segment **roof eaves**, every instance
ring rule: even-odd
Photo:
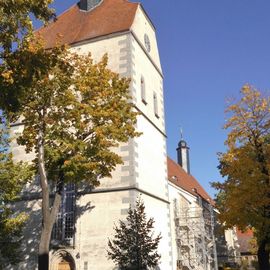
[[[179,189],[180,189],[185,192],[194,197],[195,198],[198,196],[196,194],[191,192],[185,188],[179,185],[178,185],[170,180],[169,179],[169,183],[173,185]]]
[[[130,33],[130,29],[128,28],[124,30],[123,30],[110,33],[111,34],[98,35],[94,37],[88,38],[73,42],[69,44],[71,47],[75,45],[75,46],[80,44],[85,43],[89,41],[93,42],[95,41],[102,40],[107,38],[114,37],[124,34],[126,34]]]

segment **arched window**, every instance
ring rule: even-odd
[[[64,188],[62,196],[62,201],[60,209],[57,218],[56,222],[55,222],[52,234],[52,244],[58,244],[73,245],[75,225],[75,207],[76,203],[75,190],[75,184],[71,183],[64,185]]]
[[[63,250],[59,249],[61,250],[56,250],[52,252],[52,255],[50,261],[50,269],[53,270],[76,270],[75,260],[74,259],[72,255],[67,251],[62,249]]]
[[[146,94],[145,81],[143,76],[142,75],[140,84],[141,90],[141,99],[144,104],[147,104],[146,98]]]

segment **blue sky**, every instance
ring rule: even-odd
[[[270,86],[270,0],[175,0],[143,0],[141,1],[156,27],[159,47],[164,76],[164,83],[166,122],[168,139],[167,143],[168,155],[176,160],[176,147],[180,137],[180,128],[183,129],[185,139],[190,147],[191,172],[212,196],[215,191],[209,186],[209,181],[221,180],[217,167],[217,152],[225,151],[224,142],[227,133],[222,129],[225,119],[224,110],[226,106],[226,100],[232,97],[238,97],[241,86],[247,82],[263,90],[269,90]],[[58,14],[77,2],[73,0],[55,0],[54,7]]]

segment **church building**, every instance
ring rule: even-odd
[[[196,270],[218,270],[216,247],[216,239],[214,230],[216,222],[215,215],[214,202],[197,180],[191,175],[189,153],[189,148],[185,140],[181,139],[178,145],[177,152],[177,163],[168,157],[167,163],[168,169],[169,198],[170,204],[171,229],[173,252],[173,260],[174,262],[173,269]]]
[[[58,17],[56,21],[37,31],[45,40],[47,49],[53,47],[59,38],[63,44],[69,44],[72,50],[82,54],[91,52],[93,59],[98,62],[104,54],[108,54],[109,63],[108,67],[122,76],[131,78],[130,91],[135,108],[141,113],[137,120],[137,130],[143,132],[142,136],[131,140],[126,144],[121,145],[116,151],[122,158],[125,164],[118,166],[112,175],[112,179],[102,179],[100,187],[93,189],[87,189],[77,192],[72,184],[65,187],[64,203],[59,214],[58,220],[54,229],[50,259],[51,269],[64,269],[99,270],[114,269],[114,263],[108,260],[106,250],[109,237],[114,236],[114,224],[126,217],[129,206],[134,204],[138,196],[142,198],[146,207],[147,215],[153,217],[155,221],[155,233],[162,232],[162,238],[160,242],[158,251],[161,255],[160,269],[172,269],[172,248],[170,228],[170,212],[168,192],[166,144],[163,98],[163,78],[154,26],[141,4],[130,2],[126,0],[81,0]],[[25,230],[24,252],[25,256],[24,260],[18,269],[25,269],[32,270],[36,269],[39,232],[41,227],[40,206],[40,195],[36,187],[33,185],[26,190],[18,207],[29,209],[30,217]],[[13,143],[12,150],[16,160],[32,160],[31,155],[26,155],[23,148]],[[23,129],[23,124],[17,123],[11,128],[14,134],[20,133]]]
[[[50,258],[50,270],[104,270],[119,269],[107,257],[107,250],[108,239],[114,236],[114,224],[125,218],[130,205],[134,206],[137,199],[140,195],[145,204],[147,216],[155,219],[155,234],[161,233],[162,237],[158,249],[161,259],[157,269],[166,270],[217,270],[215,243],[213,232],[213,201],[197,181],[190,175],[188,147],[185,141],[181,140],[178,149],[178,164],[166,156],[166,135],[164,118],[163,77],[158,48],[155,27],[141,4],[123,0],[81,0],[59,16],[56,21],[37,31],[44,39],[48,48],[52,48],[59,41],[70,46],[71,50],[84,54],[91,52],[94,61],[99,61],[106,52],[109,60],[108,67],[122,76],[131,78],[130,91],[135,108],[139,113],[136,129],[144,134],[137,138],[130,139],[128,143],[122,145],[115,151],[123,158],[123,164],[118,166],[110,178],[101,180],[101,185],[97,188],[76,189],[72,184],[66,185],[63,196],[63,201],[52,236]],[[41,225],[41,197],[37,182],[28,185],[16,207],[28,211],[30,217],[24,232],[23,250],[25,258],[20,265],[8,269],[29,270],[37,269],[37,255],[39,236]],[[16,160],[33,160],[32,154],[26,154],[22,147],[13,142],[12,150]],[[23,129],[23,123],[17,123],[12,126],[12,134],[19,134]]]

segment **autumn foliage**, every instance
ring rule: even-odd
[[[63,186],[71,182],[77,184],[84,183],[93,187],[98,186],[101,178],[110,176],[115,167],[122,162],[121,157],[113,150],[122,142],[127,142],[130,138],[140,135],[135,130],[137,113],[131,101],[128,78],[122,78],[116,73],[107,68],[108,60],[107,55],[95,63],[90,54],[81,55],[74,53],[66,46],[57,46],[49,50],[45,49],[41,37],[34,35],[31,15],[46,23],[54,17],[53,10],[48,7],[52,0],[26,0],[22,1],[0,0],[1,31],[0,36],[0,109],[2,113],[2,118],[9,123],[19,122],[24,125],[23,132],[13,139],[20,145],[25,147],[26,152],[34,154],[35,158],[32,162],[34,172],[40,177],[40,185],[42,192],[42,227],[39,248],[39,269],[49,269],[48,260],[51,233],[61,202]],[[8,183],[9,179],[4,173],[1,181]],[[22,167],[28,164],[19,163],[13,165]]]
[[[22,229],[27,220],[27,216],[25,212],[20,212],[16,211],[11,207],[11,203],[17,200],[24,186],[33,176],[32,166],[22,162],[14,163],[12,153],[9,152],[9,147],[10,139],[8,135],[9,131],[9,125],[5,121],[1,121],[0,142],[1,147],[0,150],[0,270],[5,269],[10,264],[17,264],[21,259],[21,253],[20,246],[22,238]]]
[[[270,117],[270,96],[263,96],[261,92],[249,85],[245,85],[241,91],[241,100],[228,107],[227,112],[229,116],[224,129],[229,130],[228,137],[225,143],[227,147],[227,151],[219,155],[220,166],[219,167],[221,174],[226,180],[221,183],[215,183],[213,184],[220,192],[217,206],[220,211],[220,218],[226,227],[231,227],[236,226],[244,231],[248,227],[255,229],[258,246],[258,257],[261,270],[269,269],[270,220]]]

